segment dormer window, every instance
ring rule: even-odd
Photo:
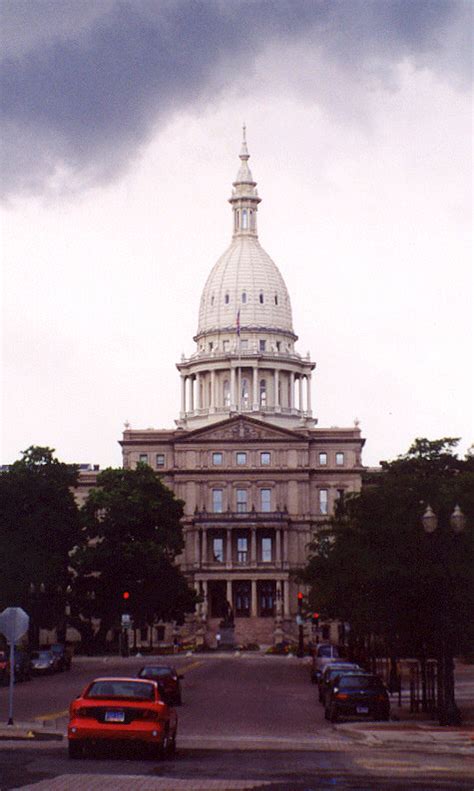
[[[264,296],[263,292],[260,292],[259,296],[259,300],[260,304],[263,304],[264,302]]]
[[[224,298],[225,304],[229,304],[230,300],[230,298],[229,293],[226,293]]]
[[[214,304],[214,295],[212,295],[211,298],[211,306],[215,305]]]
[[[274,298],[275,302],[275,305],[278,305],[278,296],[276,293]]]
[[[243,292],[241,298],[243,304],[246,304],[247,300],[247,296],[246,292]]]

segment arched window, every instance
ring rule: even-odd
[[[214,295],[212,295],[211,298],[211,306],[215,305],[214,304]]]
[[[234,231],[237,231],[238,229],[239,219],[239,215],[238,211],[235,211],[234,214]]]
[[[241,401],[242,407],[249,407],[249,383],[247,378],[243,378],[241,388]]]
[[[246,304],[247,300],[247,296],[246,292],[242,292],[242,297],[241,295],[242,303],[245,304]]]
[[[247,231],[248,227],[248,214],[247,209],[243,209],[242,212],[242,229]]]
[[[225,408],[230,406],[230,389],[229,382],[228,380],[224,380],[223,385],[223,400]]]
[[[266,383],[266,379],[261,379],[260,382],[259,388],[260,394],[260,405],[262,406],[266,406],[267,400]]]
[[[229,292],[225,294],[225,300],[224,298],[225,304],[229,304],[230,300]]]
[[[259,300],[260,304],[263,304],[264,302],[264,296],[263,292],[260,292],[259,296]]]
[[[278,305],[278,296],[276,293],[274,298],[275,302],[275,305]]]

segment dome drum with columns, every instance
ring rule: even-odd
[[[183,428],[194,429],[239,413],[250,413],[255,417],[286,427],[314,426],[311,401],[311,373],[316,366],[308,357],[304,359],[295,350],[296,335],[293,330],[290,298],[283,277],[273,261],[260,245],[257,232],[257,211],[260,200],[248,163],[249,156],[244,128],[242,147],[239,155],[241,163],[229,201],[233,210],[233,234],[231,244],[214,266],[207,280],[200,301],[198,329],[195,337],[196,351],[189,359],[183,358],[177,366],[181,375],[181,409],[177,425]]]

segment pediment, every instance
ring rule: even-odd
[[[283,440],[294,439],[301,440],[302,436],[300,433],[266,423],[257,419],[241,416],[237,416],[225,420],[208,427],[204,427],[188,432],[177,440],[188,443],[194,441],[205,442],[251,440]]]

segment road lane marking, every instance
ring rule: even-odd
[[[58,712],[49,713],[44,715],[39,715],[33,718],[36,721],[47,721],[51,720],[58,719],[67,715],[70,709],[65,709],[65,710]]]

